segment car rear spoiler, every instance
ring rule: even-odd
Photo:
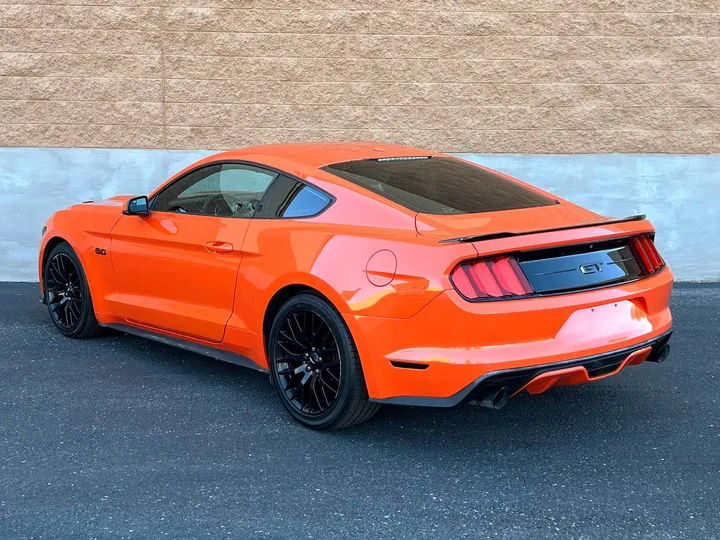
[[[639,214],[623,218],[609,219],[604,221],[552,228],[535,230],[523,232],[502,232],[480,235],[466,236],[440,240],[439,243],[459,243],[481,241],[520,236],[531,234],[560,231],[565,230],[622,223],[626,222],[639,221],[646,219],[646,214]]]

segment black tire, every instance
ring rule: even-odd
[[[43,285],[45,300],[51,319],[58,330],[64,335],[71,338],[86,338],[95,336],[100,334],[102,330],[96,319],[86,275],[76,254],[68,243],[62,242],[55,246],[48,256],[45,265],[43,273]]]
[[[348,328],[341,316],[329,302],[314,294],[301,293],[287,301],[278,312],[273,322],[268,341],[268,355],[271,381],[276,389],[283,405],[296,420],[310,428],[318,430],[331,430],[345,428],[368,420],[379,410],[380,405],[369,401],[363,373],[357,349]],[[334,399],[327,397],[336,391]],[[306,391],[312,394],[306,400]],[[323,328],[323,322],[331,335]]]

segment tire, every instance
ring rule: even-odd
[[[331,430],[345,428],[368,420],[379,410],[380,405],[369,401],[363,373],[357,349],[347,326],[338,312],[329,302],[314,294],[302,293],[292,298],[281,307],[274,319],[268,339],[268,354],[270,377],[284,407],[296,420],[310,428],[318,430]]]
[[[43,276],[44,301],[47,306],[51,319],[58,331],[67,337],[74,338],[88,338],[101,334],[101,329],[95,315],[87,279],[79,259],[74,251],[68,243],[62,242],[53,248],[48,256],[44,267]]]

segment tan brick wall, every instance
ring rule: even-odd
[[[720,151],[720,0],[237,0],[64,0],[0,1],[0,146],[101,147],[216,149],[272,142],[304,140],[377,139],[461,152],[562,153],[637,152],[700,153]]]

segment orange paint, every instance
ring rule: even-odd
[[[418,214],[318,168],[332,163],[386,156],[439,155],[425,150],[374,143],[258,146],[211,156],[176,174],[154,192],[201,164],[238,160],[288,173],[329,193],[336,201],[322,213],[312,218],[262,219],[195,215],[153,211],[146,217],[121,214],[126,197],[79,205],[55,213],[49,220],[40,248],[39,272],[49,244],[61,238],[72,244],[87,274],[97,319],[101,324],[123,323],[213,346],[248,357],[260,367],[267,368],[263,321],[272,298],[286,286],[300,286],[317,291],[331,302],[346,321],[358,348],[370,397],[380,399],[402,396],[449,397],[488,372],[550,363],[604,353],[643,343],[668,331],[673,326],[668,306],[673,278],[668,267],[644,279],[588,291],[533,298],[473,303],[464,300],[454,289],[448,276],[459,262],[477,257],[653,233],[653,226],[646,220],[532,234],[537,229],[599,222],[603,217],[563,200],[556,206],[456,216]],[[546,384],[577,384],[589,380],[577,371],[548,373],[527,385],[529,390],[543,390]],[[530,234],[470,243],[438,243],[470,232],[486,234],[509,231]],[[392,367],[390,360],[428,364],[427,369],[415,370]],[[96,255],[96,248],[106,249],[107,256]],[[639,358],[632,354],[621,368]]]
[[[526,390],[531,394],[539,394],[544,392],[553,386],[565,386],[579,384],[603,379],[614,375],[620,372],[628,365],[636,365],[642,363],[650,354],[653,348],[649,347],[645,347],[630,354],[620,365],[617,369],[609,373],[597,377],[591,378],[584,367],[578,366],[556,370],[544,373],[536,377],[531,381],[519,390],[516,394]]]

